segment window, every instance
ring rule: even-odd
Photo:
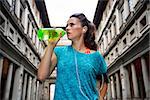
[[[108,56],[107,60],[108,58],[108,65],[110,62],[110,58]]]
[[[13,1],[14,0],[7,0],[10,6],[12,5]]]
[[[107,43],[110,44],[112,37],[111,29],[109,27],[108,32],[107,34],[108,36],[107,35],[108,39],[107,41],[109,42]]]
[[[20,45],[21,41],[18,37],[17,42],[18,45],[19,43]]]
[[[124,20],[124,9],[122,9],[121,12],[121,24],[123,24]]]
[[[124,21],[124,13],[123,4],[122,6],[119,10],[118,8],[119,12],[119,27],[120,29]]]
[[[114,33],[112,34],[116,35],[116,21],[115,19],[113,24],[114,26]]]
[[[6,36],[6,32],[3,31],[6,31],[7,20],[5,16],[0,12],[0,28]]]
[[[108,33],[106,33],[106,48],[108,45]]]
[[[27,46],[25,49],[26,54],[28,51]]]
[[[104,42],[102,38],[102,52],[104,52]]]
[[[116,48],[115,51],[115,57],[119,56],[118,55],[118,48]]]
[[[135,37],[135,33],[134,28],[132,31],[131,29],[130,36],[130,42],[135,39],[136,35]]]
[[[15,14],[17,18],[20,18],[20,0],[15,0],[15,7],[14,5]]]
[[[33,28],[32,39],[32,40],[35,45],[36,39],[36,34],[34,29]]]
[[[35,57],[33,57],[33,64],[35,64]]]
[[[39,40],[37,36],[36,37],[36,47],[38,50],[39,46]]]
[[[115,59],[114,58],[114,56],[112,52],[111,54],[111,60]]]
[[[124,39],[123,40],[123,48],[125,48],[127,44],[126,38]]]
[[[105,9],[104,16],[104,21],[107,17],[107,9]]]
[[[109,0],[108,3],[108,10],[110,10],[112,5],[112,0]]]
[[[32,0],[32,6],[34,9],[35,4],[35,0]]]
[[[110,42],[112,38],[112,33],[111,29],[109,29],[110,37]]]
[[[134,11],[133,10],[133,0],[128,0],[128,4],[130,12]]]
[[[140,21],[140,29],[141,29],[147,24],[146,21],[146,16],[144,16]]]
[[[32,28],[32,26],[31,19],[32,21],[31,16],[32,15],[28,14],[28,24],[27,28],[28,26],[27,33],[30,38],[31,38]]]
[[[37,65],[39,65],[40,63],[39,59],[38,61],[37,59]],[[35,66],[37,67],[39,66]]]
[[[32,60],[32,53],[30,51],[29,56],[30,60]]]
[[[20,9],[20,21],[22,24],[23,26],[24,24],[25,18],[24,20],[25,14],[25,10],[22,6]]]
[[[34,33],[34,41],[35,45],[37,41],[37,36],[35,32]]]
[[[22,47],[22,39],[19,35],[18,33],[17,38],[17,42],[16,40],[17,43],[16,44],[19,50],[23,49],[22,48],[21,45]]]
[[[32,28],[31,37],[29,38],[33,39],[33,32],[34,30],[32,26]]]
[[[115,0],[109,0],[109,3],[110,9],[112,5],[113,5],[114,1]]]
[[[15,42],[15,38],[16,34],[15,36],[15,31],[13,27],[10,25],[9,25],[8,38],[10,41],[14,43]]]
[[[41,42],[39,42],[38,52],[40,56],[41,54]]]
[[[22,22],[23,11],[24,10],[20,9],[20,22]]]
[[[29,33],[28,34],[31,39],[32,33],[32,25],[30,23],[29,29]]]
[[[30,24],[30,21],[28,19],[27,30],[27,35],[29,32],[29,30],[30,26],[29,28]]]
[[[105,35],[105,32],[103,36],[104,42],[104,51],[106,49],[107,45],[106,33]]]
[[[1,17],[3,16],[0,15],[0,20],[1,18],[0,23],[0,27],[3,29],[5,29],[5,19]]]
[[[118,48],[115,49],[116,53],[118,53]]]
[[[28,51],[29,51],[27,46],[26,45],[24,54],[27,58]]]

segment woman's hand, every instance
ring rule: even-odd
[[[49,44],[55,47],[58,42],[62,36],[62,33],[60,33],[58,37],[54,39],[51,39],[51,38],[48,40]]]
[[[105,99],[101,96],[100,95],[99,100],[103,100]]]
[[[55,66],[57,62],[57,60],[56,56],[53,52],[54,49],[57,43],[60,39],[62,37],[61,32],[59,36],[60,37],[58,37],[54,39],[49,39],[49,41],[47,42],[49,42],[44,55],[41,59],[41,61],[39,65],[38,72],[38,79],[42,81],[44,81],[49,75],[50,73],[50,69],[51,71]]]

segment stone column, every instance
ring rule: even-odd
[[[16,0],[15,11],[15,13],[19,19],[20,17],[20,0]]]
[[[126,84],[125,82],[126,86],[127,96],[127,98],[131,98],[130,83],[128,70],[125,68],[124,72],[125,71],[126,78],[125,76]]]
[[[0,92],[3,92],[1,90],[1,79],[2,75],[3,63],[3,57],[1,58],[0,56]],[[0,94],[1,97],[1,93]]]
[[[104,50],[105,50],[107,46],[107,42],[105,33],[103,34],[104,40]]]
[[[108,83],[108,92],[107,99],[110,100],[112,96],[111,95],[111,85],[112,84]]]
[[[25,73],[24,80],[23,91],[22,96],[22,100],[25,100],[26,93],[27,87],[27,73]]]
[[[16,70],[14,78],[14,82],[13,91],[12,100],[21,100],[22,89],[23,75],[23,66],[22,65]]]
[[[111,31],[110,33],[111,28],[107,30],[108,40],[108,44],[110,44],[111,40]]]
[[[124,13],[125,13],[124,15],[125,19],[124,17],[125,21],[129,15],[129,7],[128,0],[124,0]]]
[[[120,97],[120,85],[119,80],[118,73],[115,74],[116,78],[116,87],[117,95],[117,99],[120,99],[121,95]]]
[[[133,0],[133,8],[131,9],[133,9],[139,0]]]
[[[148,85],[149,81],[148,82],[149,78],[148,80],[148,74],[146,62],[144,58],[145,57],[141,57],[141,59],[142,71],[144,83],[146,94],[146,96],[147,98],[150,90],[150,87],[148,86],[149,84]]]
[[[139,95],[138,84],[136,74],[135,67],[133,63],[131,63],[132,76],[133,81],[133,85],[134,95],[135,97],[139,97]]]
[[[150,11],[150,10],[147,10],[147,18],[147,23],[150,24],[150,17],[149,18],[148,16],[150,16]],[[147,8],[150,7],[150,2],[148,5],[147,3]]]
[[[29,76],[28,86],[27,95],[27,100],[31,100],[31,90],[32,78],[33,77]]]
[[[122,94],[123,98],[122,96],[123,100],[126,100],[129,96],[130,98],[130,90],[129,86],[130,88],[129,82],[128,73],[126,69],[121,65],[120,70],[121,81],[122,89]]]
[[[39,83],[39,93],[38,91],[39,95],[38,96],[39,100],[43,100],[44,98],[44,83]]]
[[[25,20],[24,25],[25,28],[24,31],[25,34],[29,34],[27,32],[28,20],[29,22],[28,17],[28,8],[26,6],[24,13],[25,13],[24,20]]]
[[[31,97],[32,99],[30,100],[35,100],[36,98],[35,99],[36,93],[36,78],[34,78],[32,84],[32,88],[31,92],[32,96]]]
[[[39,97],[39,81],[37,81],[36,85],[37,83],[36,92],[36,100],[40,100],[38,99]]]
[[[116,97],[115,89],[114,84],[114,80],[112,75],[111,78],[111,88],[112,98],[115,99]]]
[[[110,27],[111,31],[112,40],[114,38],[116,33],[115,34],[115,29],[114,24],[116,20],[115,19],[111,25],[111,29]]]
[[[13,68],[13,63],[11,63],[9,67],[8,76],[7,77],[6,86],[4,92],[4,96],[3,100],[9,100],[10,89],[11,85],[12,78]]]
[[[129,0],[128,5],[129,3],[130,12],[133,12],[134,11],[133,2],[136,0]]]
[[[116,16],[116,34],[118,35],[120,32],[119,27],[120,29],[121,24],[120,26],[120,20],[119,22],[120,18],[119,9],[118,11],[117,6],[115,11],[117,12],[115,12]]]

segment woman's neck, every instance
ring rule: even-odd
[[[77,41],[73,41],[72,43],[73,49],[74,47],[77,51],[84,52],[86,48],[84,42],[85,41],[79,41],[81,40]]]

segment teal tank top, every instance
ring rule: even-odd
[[[82,53],[76,50],[70,45],[70,46],[55,47],[54,51],[57,57],[57,66],[56,64],[57,70],[57,75],[56,79],[55,88],[54,100],[98,100],[99,94],[98,96],[98,91],[96,87],[96,77],[102,74],[107,72],[107,66],[105,61],[99,51],[97,51],[93,53],[88,54]]]

